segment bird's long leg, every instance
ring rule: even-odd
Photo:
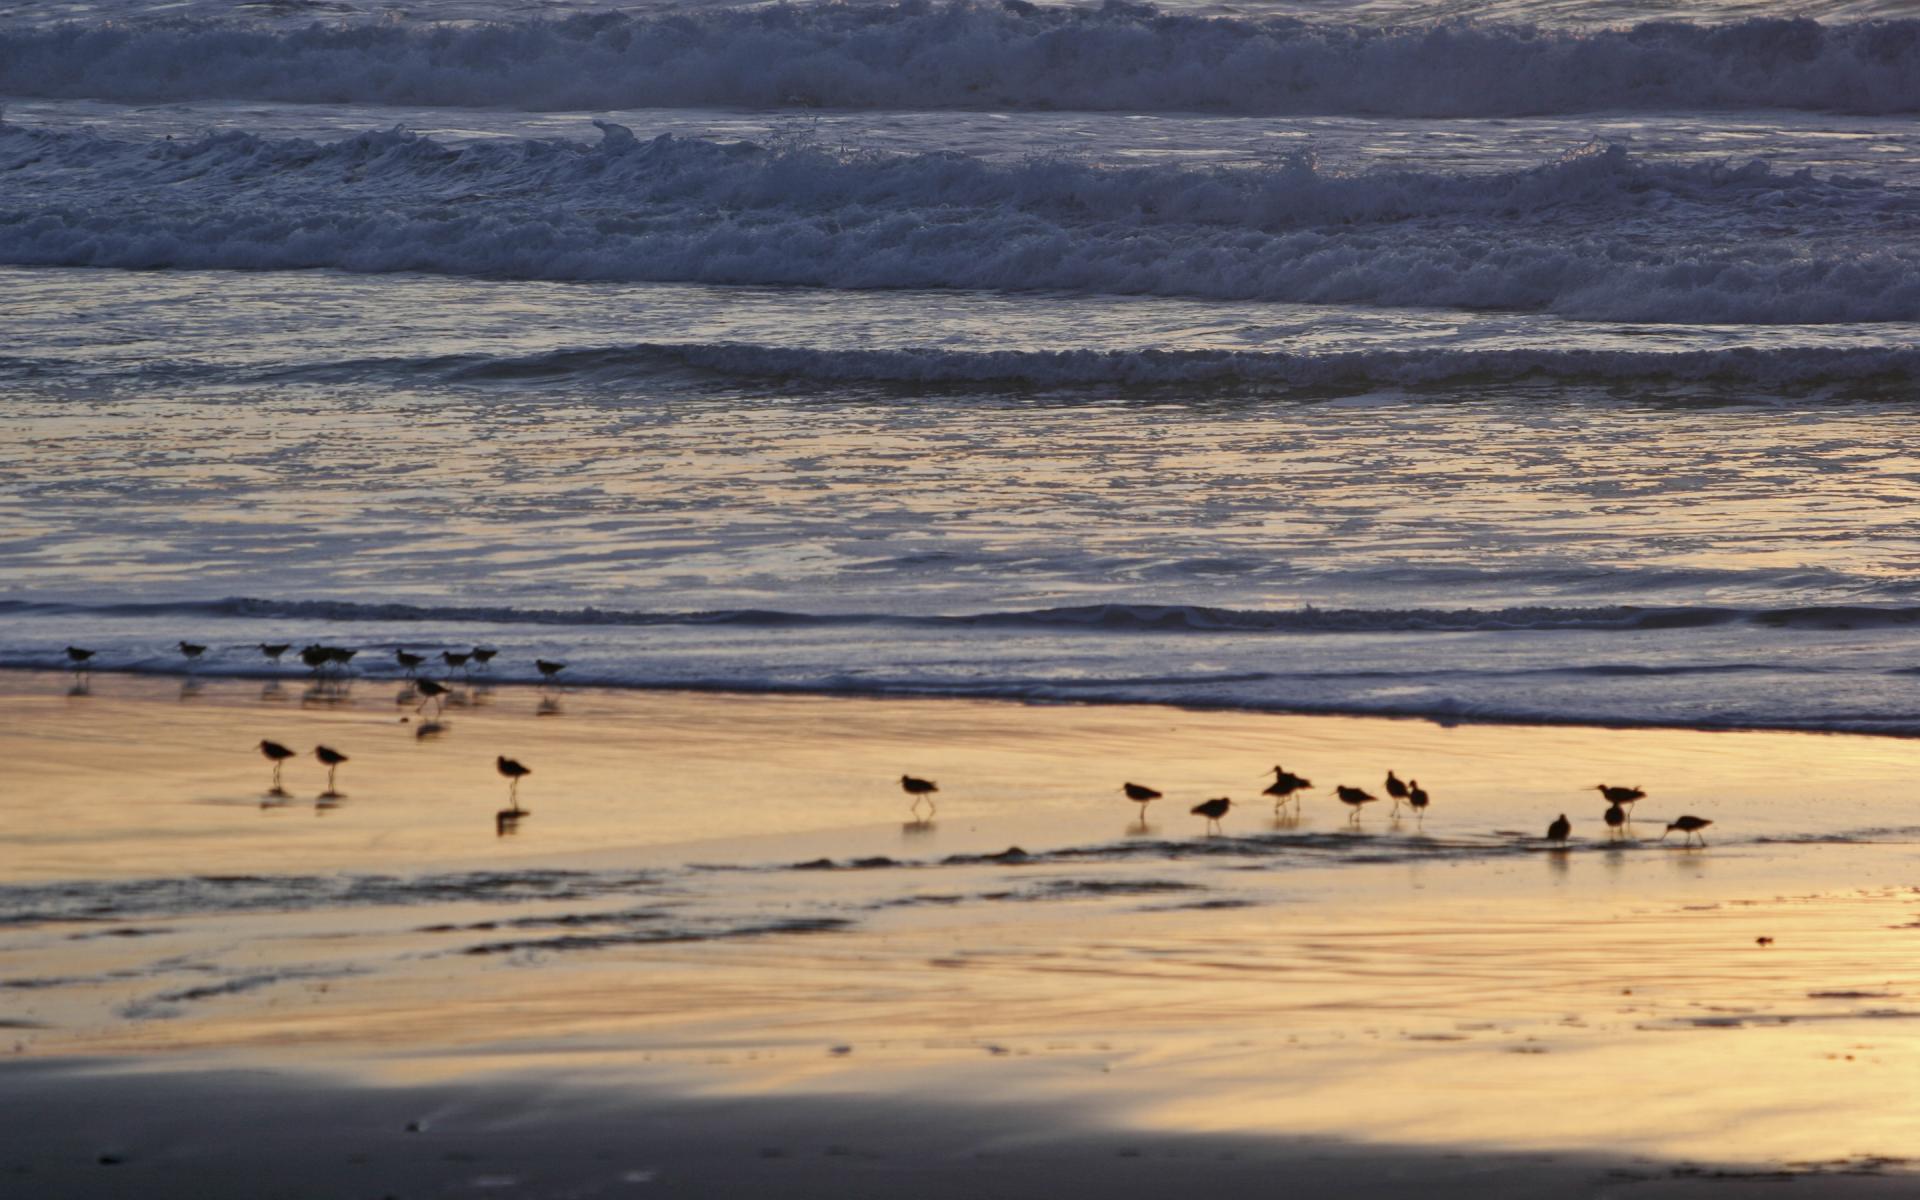
[[[329,793],[335,792],[335,776],[337,769],[337,764],[329,765],[328,788]]]
[[[273,761],[272,772],[272,779],[271,790],[273,794],[278,794],[284,791],[282,784],[282,761],[277,759]]]

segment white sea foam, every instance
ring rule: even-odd
[[[214,97],[307,101],[494,106],[552,110],[690,106],[1078,109],[1296,114],[1498,115],[1650,108],[1796,108],[1884,114],[1920,110],[1920,41],[1913,20],[1825,24],[1807,19],[1757,18],[1720,26],[1673,21],[1577,32],[1495,24],[1389,27],[1182,15],[1118,1],[1093,9],[1006,3],[776,6],[580,14],[556,21],[511,20],[426,26],[353,20],[280,29],[194,20],[16,28],[0,33],[0,89],[12,94],[153,101]]]
[[[1115,168],[1048,158],[1003,166],[956,154],[885,155],[661,136],[647,141],[604,121],[599,145],[540,139],[452,146],[395,129],[327,143],[223,133],[188,142],[117,141],[89,135],[0,126],[0,164],[11,186],[0,216],[0,260],[29,265],[439,272],[530,279],[674,280],[867,288],[1003,288],[1309,302],[1528,309],[1604,320],[1805,323],[1920,319],[1920,249],[1909,232],[1920,215],[1920,196],[1863,177],[1773,172],[1766,163],[1666,165],[1599,144],[1530,170],[1477,174],[1389,170],[1333,174],[1298,156],[1262,169]]]

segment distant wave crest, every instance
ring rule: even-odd
[[[1391,28],[1181,15],[1112,0],[1095,10],[1023,2],[892,5],[796,5],[580,15],[558,20],[420,26],[396,22],[317,24],[291,30],[191,20],[17,28],[0,33],[0,91],[16,95],[148,101],[217,98],[585,110],[700,106],[1198,111],[1280,115],[1336,113],[1479,116],[1661,108],[1790,108],[1890,114],[1920,110],[1920,21],[1823,24],[1809,19],[1757,18],[1718,26],[1667,20],[1624,29],[1572,31],[1495,24]]]
[[[1239,609],[1187,604],[1112,603],[954,615],[919,616],[881,613],[807,613],[768,609],[728,609],[685,612],[598,608],[542,609],[500,605],[438,605],[234,597],[219,600],[140,603],[88,606],[49,602],[0,601],[0,616],[91,614],[124,617],[186,617],[389,623],[594,626],[730,625],[763,628],[860,625],[1007,628],[1082,628],[1110,632],[1283,633],[1305,634],[1506,631],[1638,631],[1703,627],[1743,623],[1773,628],[1820,629],[1890,628],[1920,625],[1920,607],[1901,605],[1815,605],[1775,608],[1619,605],[1584,607],[1546,606],[1446,609]]]

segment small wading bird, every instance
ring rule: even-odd
[[[191,643],[183,640],[178,643],[178,648],[181,654],[190,662],[197,660],[202,656],[207,648],[205,645]]]
[[[1386,777],[1384,785],[1389,797],[1394,800],[1393,814],[1397,815],[1402,804],[1408,800],[1409,793],[1407,784],[1398,778],[1395,772],[1390,769]]]
[[[1624,836],[1624,826],[1626,819],[1625,810],[1616,802],[1608,808],[1604,815],[1604,820],[1610,831],[1610,837],[1617,839]]]
[[[349,665],[358,652],[357,650],[334,647],[326,648],[327,660],[344,668]]]
[[[509,780],[510,788],[510,803],[511,811],[520,812],[517,797],[517,789],[520,779],[532,773],[531,769],[516,760],[502,756],[497,756],[496,767],[498,773]]]
[[[451,689],[431,679],[418,679],[414,685],[415,690],[421,697],[421,701],[416,707],[416,712],[422,712],[428,703],[438,702],[437,712],[444,712],[445,698]]]
[[[407,675],[411,676],[425,661],[424,656],[408,652],[403,649],[397,649],[395,655],[396,661],[403,669]]]
[[[287,650],[291,648],[291,644],[271,644],[261,643],[258,648],[266,658],[275,663],[279,663]]]
[[[300,652],[300,657],[303,663],[311,670],[317,674],[332,660],[330,650],[322,645],[314,644],[303,648]]]
[[[497,656],[498,650],[494,648],[475,646],[471,652],[473,660],[477,665],[483,668],[488,667],[493,658]]]
[[[1285,770],[1279,766],[1274,766],[1273,771],[1275,778],[1274,782],[1265,788],[1263,794],[1275,798],[1274,810],[1277,815],[1282,805],[1290,801],[1297,806],[1300,793],[1311,788],[1311,781]]]
[[[935,814],[936,810],[932,795],[938,792],[938,786],[932,781],[903,774],[900,778],[900,784],[903,790],[913,798],[912,810],[918,817],[920,804],[924,802],[927,806],[929,819]]]
[[[347,756],[325,745],[318,745],[314,751],[315,757],[328,768],[328,777],[327,790],[321,795],[323,799],[339,798],[339,794],[335,786],[335,776],[338,766],[349,760]]]
[[[470,657],[470,652],[459,652],[443,651],[440,656],[449,669],[464,669]]]
[[[1227,797],[1218,797],[1203,802],[1190,810],[1192,814],[1206,817],[1208,835],[1221,832],[1220,820],[1231,809],[1231,800]]]
[[[1554,821],[1550,825],[1546,833],[1547,840],[1556,843],[1565,843],[1570,836],[1571,824],[1564,812]]]
[[[1363,805],[1377,801],[1377,797],[1360,788],[1343,785],[1338,785],[1334,790],[1340,801],[1351,808],[1350,821],[1357,823]]]
[[[90,649],[85,649],[70,645],[65,648],[65,655],[76,671],[85,670],[90,659],[97,653]]]
[[[1408,803],[1416,813],[1417,817],[1422,820],[1430,802],[1429,794],[1418,784],[1417,780],[1409,780],[1408,785]]]
[[[565,669],[567,664],[537,658],[535,664],[542,677],[552,679],[560,672]]]
[[[263,739],[258,744],[258,750],[272,763],[272,775],[269,794],[275,796],[285,796],[286,792],[282,785],[282,768],[285,761],[295,756],[295,751],[279,742]]]
[[[1131,782],[1123,783],[1123,791],[1128,799],[1139,804],[1139,818],[1142,826],[1146,825],[1146,814],[1148,805],[1153,801],[1162,797],[1162,793],[1153,788]]]
[[[267,762],[273,762],[273,787],[267,788],[267,795],[286,795],[286,789],[280,786],[280,769],[295,753],[277,741],[267,741],[264,736],[259,741],[259,754],[267,756]]]
[[[1667,825],[1666,832],[1662,834],[1662,840],[1670,833],[1676,830],[1683,832],[1683,844],[1687,844],[1697,839],[1699,845],[1706,846],[1701,830],[1713,824],[1711,820],[1689,815],[1684,815]]]
[[[1641,787],[1616,787],[1602,784],[1595,787],[1611,805],[1631,806],[1646,794]]]

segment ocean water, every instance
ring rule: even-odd
[[[98,670],[270,674],[260,641],[354,645],[358,674],[394,674],[393,650],[498,645],[497,680],[532,679],[535,656],[564,660],[575,683],[805,692],[980,696],[1570,722],[1920,733],[1920,550],[1910,518],[1920,494],[1920,25],[1894,4],[1489,4],[529,6],[465,1],[416,5],[71,3],[0,6],[0,666],[57,668],[69,643],[96,649]],[[191,668],[173,648],[183,638],[210,648]]]

